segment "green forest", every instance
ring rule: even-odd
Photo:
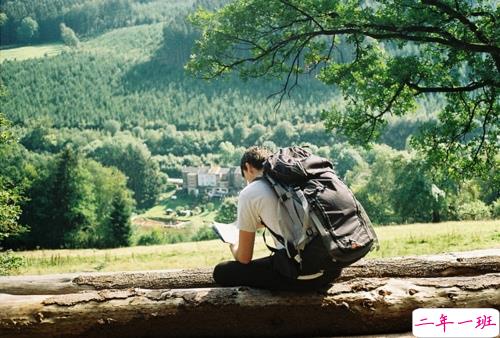
[[[319,69],[313,69],[291,88],[282,88],[287,75],[254,76],[258,68],[207,80],[200,78],[199,70],[207,65],[187,64],[196,52],[195,40],[200,38],[199,25],[207,20],[202,11],[188,19],[198,7],[213,11],[230,1],[128,0],[42,0],[1,0],[0,5],[1,53],[20,46],[53,43],[64,45],[61,54],[24,60],[7,59],[0,64],[0,136],[0,246],[4,249],[113,247],[135,245],[130,217],[156,206],[162,195],[172,190],[167,178],[180,178],[183,166],[236,166],[245,147],[258,144],[274,149],[292,145],[308,146],[314,153],[332,160],[339,176],[350,186],[376,225],[500,218],[500,185],[498,143],[490,145],[486,171],[461,174],[444,165],[438,168],[413,140],[429,126],[439,126],[438,119],[446,111],[447,94],[437,92],[417,96],[413,106],[387,117],[374,140],[367,144],[354,134],[337,132],[327,111],[349,109],[350,100],[343,90],[352,88],[327,82]],[[356,42],[345,38],[337,44],[335,57],[339,63],[355,60]],[[418,44],[406,45],[403,51],[394,43],[386,43],[380,46],[387,54],[421,53]],[[224,216],[233,200],[221,204],[220,214]],[[498,109],[496,118],[486,116],[498,133]],[[479,133],[480,124],[471,133]]]

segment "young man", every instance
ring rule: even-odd
[[[341,272],[341,267],[330,261],[329,257],[325,257],[325,262],[317,262],[321,266],[325,266],[326,268],[307,275],[300,276],[296,279],[287,278],[278,272],[275,267],[276,266],[277,254],[268,257],[252,260],[254,247],[256,230],[265,225],[278,235],[283,236],[278,225],[280,217],[279,212],[280,205],[277,197],[267,181],[261,178],[263,174],[263,163],[271,153],[266,148],[252,147],[247,149],[241,159],[240,166],[247,185],[240,193],[238,201],[238,212],[236,225],[239,229],[239,243],[229,246],[236,261],[222,262],[215,267],[213,275],[216,282],[223,286],[248,286],[273,290],[314,290],[326,285],[339,276]],[[278,249],[284,247],[275,240],[275,245]]]

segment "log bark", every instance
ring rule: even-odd
[[[5,293],[18,295],[53,294],[63,294],[94,290],[135,288],[154,289],[181,288],[199,288],[216,286],[212,276],[212,268],[197,269],[148,271],[78,274],[80,273],[38,276],[20,276],[0,277],[0,293]],[[470,276],[500,272],[500,249],[491,249],[466,252],[442,254],[438,255],[362,260],[344,269],[338,281],[344,281],[359,277],[427,277]]]
[[[500,308],[500,273],[468,277],[410,278],[357,278],[335,284],[331,288],[315,293],[299,293],[273,292],[242,287],[230,288],[161,289],[155,290],[134,288],[121,290],[103,290],[61,295],[0,295],[0,337],[154,337],[177,336],[327,336],[406,332],[411,331],[411,311],[423,307],[476,307]]]

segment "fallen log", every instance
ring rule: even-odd
[[[94,290],[111,289],[141,288],[148,289],[187,288],[213,287],[215,283],[212,278],[212,269],[207,267],[202,269],[170,270],[132,272],[80,273],[34,276],[18,276],[0,277],[0,293],[5,293],[21,295],[40,294],[63,294]],[[500,249],[490,249],[464,252],[425,256],[362,260],[344,269],[338,281],[343,281],[359,277],[435,277],[458,276],[471,276],[489,273],[500,272]]]
[[[411,314],[414,309],[426,307],[500,308],[500,273],[477,276],[428,278],[358,278],[335,284],[331,288],[315,293],[301,293],[274,292],[243,287],[229,288],[162,289],[156,290],[143,289],[105,290],[63,295],[0,295],[0,337],[154,337],[177,336],[328,336],[407,332],[411,331]]]

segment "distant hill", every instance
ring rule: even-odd
[[[27,38],[32,43],[45,42],[53,42],[60,39],[60,33],[59,24],[64,23],[82,37],[95,36],[116,28],[161,22],[182,16],[200,6],[210,9],[219,7],[228,0],[0,0],[0,29],[2,37],[0,41],[0,46],[21,43],[25,43]],[[35,23],[35,35],[28,37],[21,33],[23,29],[23,22],[27,17]]]
[[[320,112],[343,104],[333,87],[323,85],[312,76],[302,78],[290,97],[285,96],[279,109],[275,109],[280,96],[267,97],[281,89],[282,81],[266,79],[242,81],[234,76],[210,82],[193,78],[182,69],[189,56],[197,33],[185,20],[186,15],[199,6],[214,8],[228,1],[214,0],[181,1],[177,0],[105,0],[78,3],[71,0],[60,0],[68,6],[61,7],[54,18],[64,19],[73,11],[96,11],[113,22],[115,26],[103,26],[101,31],[82,31],[80,47],[76,49],[66,48],[42,58],[17,61],[5,61],[1,64],[0,81],[6,86],[8,95],[0,98],[1,109],[14,123],[21,126],[32,125],[34,119],[47,118],[55,128],[102,129],[106,121],[117,120],[123,128],[161,129],[173,124],[177,131],[206,131],[205,136],[195,137],[202,142],[212,142],[211,149],[231,134],[234,145],[243,145],[232,130],[235,126],[251,128],[257,124],[266,127],[268,136],[274,132],[273,128],[286,120],[304,133],[299,142],[309,142],[319,146],[331,144],[330,138],[321,126]],[[407,119],[394,125],[398,131],[397,136],[385,137],[385,142],[404,149],[408,133],[420,122]],[[2,0],[0,8],[17,8],[23,3],[28,4],[26,13],[34,12],[37,20],[49,17],[36,9],[42,8],[46,1],[23,0],[17,3]],[[131,6],[130,20],[118,20],[122,12],[113,10],[113,5],[106,12],[103,6],[119,2],[121,6]],[[46,46],[42,45],[34,54],[39,56]],[[291,140],[275,137],[274,142]],[[159,154],[168,153],[168,149],[163,147]],[[4,49],[1,53],[15,53]],[[187,150],[175,154],[188,154]],[[77,33],[78,26],[72,25]],[[30,58],[24,53],[22,58]],[[200,150],[197,155],[205,153]]]
[[[320,109],[328,107],[334,97],[332,90],[313,79],[304,81],[303,86],[296,90],[291,100],[285,100],[277,114],[273,107],[277,100],[265,100],[269,94],[280,89],[280,82],[256,81],[243,82],[237,79],[220,80],[209,82],[193,78],[185,73],[178,61],[170,63],[158,53],[163,50],[163,23],[116,29],[82,43],[80,48],[52,57],[17,62],[5,61],[2,65],[1,79],[8,89],[9,95],[1,100],[3,111],[16,123],[23,124],[35,116],[49,116],[53,121],[55,126],[64,127],[96,128],[109,119],[117,120],[126,126],[142,126],[152,121],[174,124],[180,129],[221,129],[234,124],[246,117],[249,123],[268,123],[282,119],[297,121],[317,121]],[[182,31],[174,31],[179,41],[183,40]],[[183,46],[170,46],[174,48]]]

